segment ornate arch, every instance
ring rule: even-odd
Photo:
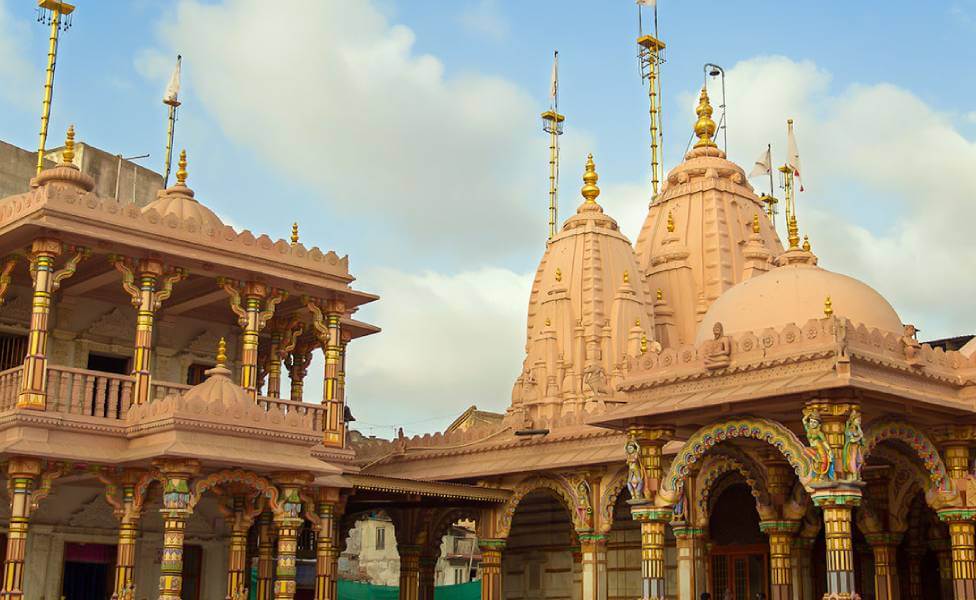
[[[926,486],[926,493],[931,486],[938,492],[952,492],[952,483],[947,474],[946,468],[935,446],[923,432],[911,424],[902,421],[885,419],[872,423],[865,432],[863,455],[865,461],[879,443],[890,440],[898,441],[909,447],[922,463],[930,481],[930,486]]]
[[[620,497],[627,484],[628,470],[626,466],[621,466],[609,479],[608,483],[603,486],[603,491],[600,498],[599,505],[599,510],[601,516],[598,533],[602,534],[606,534],[610,532],[613,525],[616,505]]]
[[[672,462],[659,493],[659,499],[665,504],[674,504],[680,496],[692,465],[698,461],[715,445],[737,438],[755,439],[764,442],[777,449],[787,461],[804,484],[810,481],[813,471],[813,464],[810,451],[791,430],[777,422],[759,417],[741,417],[714,422],[699,429],[687,440]]]
[[[528,478],[516,485],[511,496],[506,502],[499,518],[497,529],[499,538],[507,539],[511,530],[512,520],[519,505],[526,495],[535,491],[548,490],[554,493],[569,513],[574,532],[592,530],[592,510],[587,521],[584,517],[586,507],[580,505],[576,492],[567,478],[559,475],[542,475]]]
[[[199,502],[205,492],[224,484],[235,483],[251,489],[268,499],[270,506],[275,507],[278,495],[278,489],[267,479],[252,472],[241,469],[229,469],[216,472],[197,480],[193,486],[193,493],[189,505],[191,509]]]
[[[741,475],[759,505],[770,505],[766,487],[765,480],[758,466],[747,457],[734,456],[725,452],[707,457],[697,478],[695,503],[696,509],[695,525],[702,527],[706,526],[710,512],[709,502],[712,491],[717,481],[728,473],[735,472]]]
[[[479,511],[471,508],[450,508],[442,511],[434,516],[430,524],[430,533],[428,537],[428,541],[429,549],[435,557],[439,555],[443,537],[451,526],[458,521],[466,519],[477,522],[479,518]]]

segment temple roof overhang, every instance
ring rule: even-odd
[[[511,490],[445,482],[419,480],[369,474],[346,474],[336,476],[321,476],[316,479],[315,484],[340,488],[350,488],[358,492],[376,492],[444,499],[477,501],[491,503],[505,503],[511,495]]]
[[[588,419],[588,424],[621,430],[636,424],[665,423],[692,428],[729,414],[755,414],[786,421],[799,420],[798,406],[816,398],[856,398],[867,418],[889,413],[910,413],[918,420],[972,419],[976,423],[976,360],[958,353],[915,343],[903,336],[857,325],[839,316],[810,320],[801,327],[791,324],[779,330],[770,328],[760,332],[745,332],[729,336],[729,353],[716,357],[713,341],[648,354],[632,362],[621,386],[630,401],[612,410]]]

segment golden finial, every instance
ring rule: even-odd
[[[292,226],[291,241],[291,245],[297,245],[299,242],[299,227],[298,222],[294,222]]]
[[[72,163],[74,158],[74,144],[75,132],[73,124],[68,127],[66,134],[65,147],[62,156],[62,162],[66,164]]]
[[[558,283],[562,281],[562,273],[561,269],[557,267],[555,271],[555,279]]]
[[[663,295],[663,290],[659,287],[656,291],[656,300],[659,301],[663,301],[664,296]]]
[[[830,295],[827,295],[825,299],[824,306],[824,316],[829,317],[833,315],[832,301]]]
[[[675,230],[675,223],[672,212],[669,210],[667,217],[667,231],[672,234]]]
[[[804,235],[804,240],[802,245],[802,249],[807,252],[810,252],[811,248],[811,244],[810,243],[807,235]]]
[[[217,367],[224,367],[227,360],[226,351],[226,343],[225,338],[221,337],[218,343],[217,355],[216,356]]]
[[[649,346],[648,341],[646,334],[642,333],[640,343],[640,348],[641,354],[645,354],[647,351]]]
[[[797,221],[795,215],[791,215],[787,220],[787,228],[789,245],[790,249],[796,249],[799,245],[799,237]]]
[[[551,319],[547,317],[545,321],[545,326],[547,327],[551,326]]]
[[[641,322],[639,318],[635,320],[635,325],[636,327],[640,327]]]
[[[588,154],[583,177],[584,184],[581,190],[582,196],[590,203],[595,203],[596,199],[600,193],[600,189],[596,184],[598,180],[598,176],[596,172],[592,154]]]
[[[180,157],[178,163],[179,168],[176,174],[177,180],[178,185],[185,185],[188,174],[186,170],[187,165],[186,154],[185,148],[180,153]]]
[[[708,147],[717,147],[712,138],[716,130],[716,125],[712,118],[713,110],[710,104],[706,88],[704,86],[701,91],[699,104],[696,110],[698,119],[694,127],[694,133],[700,138],[693,148]]]
[[[623,274],[623,283],[627,284],[628,282],[629,284],[629,271],[624,271]]]
[[[758,214],[755,214],[753,218],[752,225],[752,229],[753,233],[758,234],[760,233],[760,220]]]

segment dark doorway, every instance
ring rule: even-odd
[[[111,545],[66,543],[65,550],[64,574],[62,584],[62,597],[66,600],[104,600],[109,598],[112,589],[116,551],[116,547]]]
[[[200,594],[202,570],[203,550],[201,546],[188,544],[184,546],[183,559],[183,585],[181,595],[181,600],[199,600]]]
[[[110,373],[126,375],[130,373],[129,364],[129,358],[89,353],[88,358],[87,369],[106,373]]]
[[[710,554],[711,582],[712,596],[717,599],[742,600],[751,600],[761,593],[768,597],[768,545],[759,527],[759,517],[751,491],[737,474],[729,474],[727,478],[716,483],[718,494],[712,503],[709,525],[712,547]]]

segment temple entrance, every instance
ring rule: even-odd
[[[108,598],[112,590],[116,549],[115,545],[74,543],[66,543],[64,550],[64,564],[62,586],[62,597],[66,600],[82,600]]]
[[[768,543],[759,526],[759,517],[751,491],[738,474],[729,474],[716,484],[709,521],[709,531],[712,548],[709,558],[709,580],[711,593],[715,600],[756,600],[760,594],[769,598],[769,566]]]
[[[580,564],[573,558],[573,530],[570,515],[560,500],[550,490],[539,490],[527,494],[519,504],[513,516],[511,529],[502,560],[503,580],[503,599],[557,599],[567,600],[579,597],[580,591]]]

